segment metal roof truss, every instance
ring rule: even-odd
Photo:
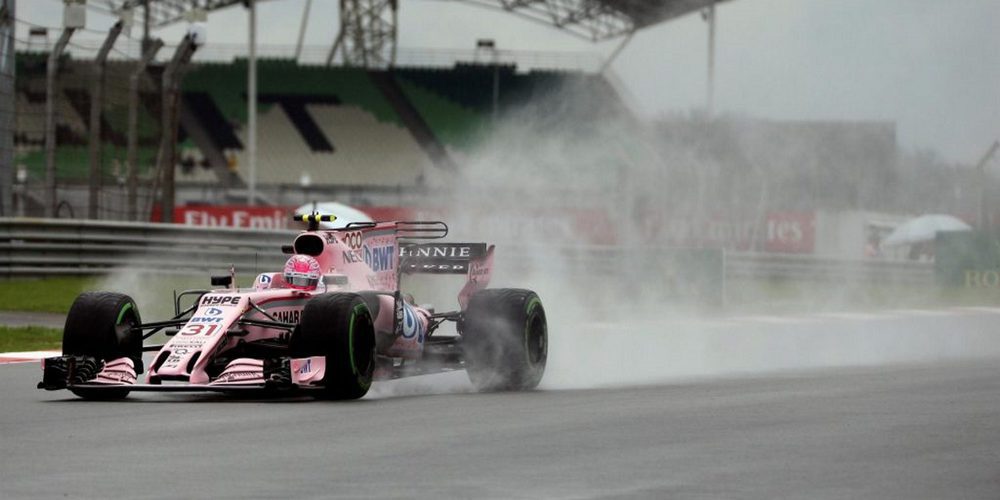
[[[636,28],[633,19],[604,2],[596,0],[462,0],[468,3],[503,10],[537,22],[557,27],[577,36],[593,41],[606,40],[633,32]]]

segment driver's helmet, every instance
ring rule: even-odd
[[[321,270],[320,265],[315,258],[305,255],[293,255],[286,263],[284,268],[283,277],[286,283],[292,288],[306,290],[312,290],[316,288],[321,277]]]

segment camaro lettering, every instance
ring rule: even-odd
[[[375,272],[388,271],[393,269],[394,265],[394,246],[386,246],[371,248],[365,246],[363,250],[363,257],[366,264]]]
[[[301,315],[301,310],[285,310],[283,311],[277,311],[272,314],[272,316],[281,322],[288,323],[298,323]]]
[[[241,296],[237,295],[210,295],[203,298],[200,305],[221,306],[233,306],[239,304]]]

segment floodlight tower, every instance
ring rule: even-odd
[[[397,22],[398,0],[340,0],[340,28],[336,39],[327,58],[327,65],[331,64],[338,51],[341,55],[343,64],[349,66],[358,66],[366,68],[380,68],[391,67],[395,64],[397,36]]]

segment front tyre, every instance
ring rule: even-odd
[[[293,357],[325,356],[326,366],[321,397],[325,399],[340,400],[358,399],[364,396],[371,386],[375,365],[375,339],[372,315],[361,295],[350,293],[331,293],[317,296],[309,300],[303,309],[300,322],[293,333],[290,348]]]
[[[546,315],[540,299],[534,291],[522,289],[486,289],[476,293],[471,297],[462,322],[463,350],[466,368],[470,380],[477,389],[483,391],[516,390],[527,390],[535,388],[542,379],[546,365],[548,344]]]
[[[142,323],[137,306],[131,297],[120,293],[95,291],[80,294],[72,305],[67,316],[63,334],[63,355],[80,355],[93,357],[104,362],[123,357],[130,357],[134,364],[136,373],[142,373],[142,333],[136,328]],[[129,388],[119,389],[72,389],[73,393],[85,399],[106,400],[124,399],[129,393]]]

